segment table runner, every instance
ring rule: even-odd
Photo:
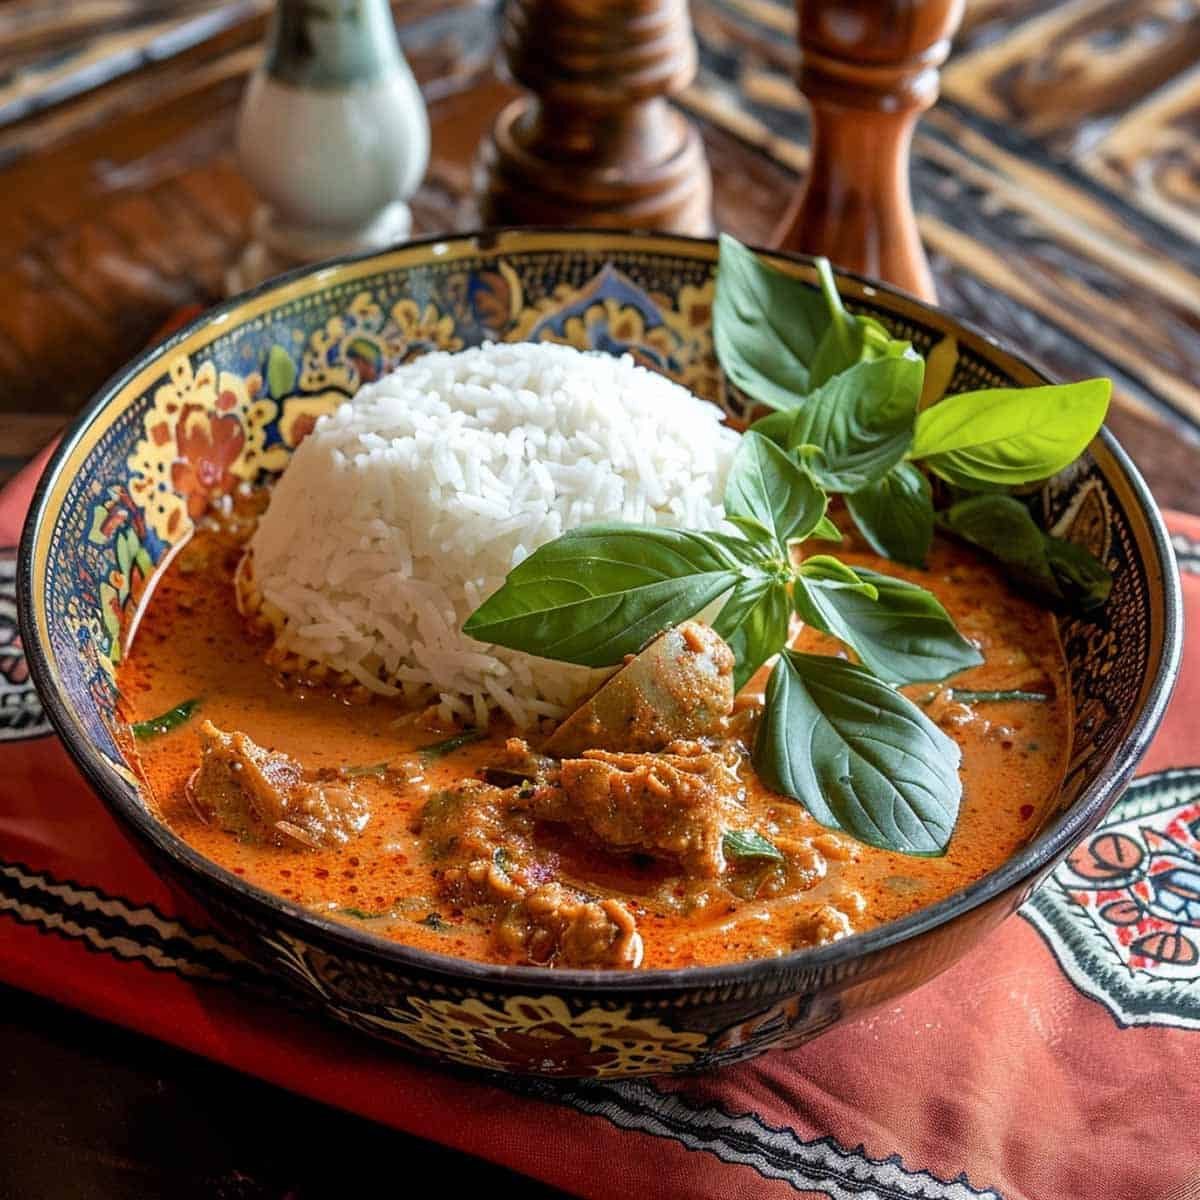
[[[1200,1183],[1195,1117],[1200,1101],[1200,827],[1200,650],[1189,656],[1167,718],[1132,787],[1105,821],[1015,916],[950,971],[913,993],[810,1044],[707,1075],[662,1080],[495,1083],[434,1068],[289,1008],[207,924],[202,912],[168,889],[143,863],[79,776],[44,719],[29,680],[15,625],[15,548],[44,454],[0,493],[0,979],[350,1111],[495,1161],[582,1196],[719,1197],[819,1196],[889,1200],[1185,1200]],[[1183,577],[1186,626],[1200,619],[1200,517],[1169,516]],[[1135,861],[1139,875],[1107,889],[1119,862]],[[1134,918],[1133,896],[1149,903],[1154,915]]]

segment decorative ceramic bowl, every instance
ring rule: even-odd
[[[654,972],[594,972],[480,964],[415,950],[317,916],[205,860],[156,819],[121,751],[113,674],[142,594],[209,504],[242,482],[280,471],[317,418],[365,383],[418,354],[494,340],[558,341],[633,356],[716,402],[735,407],[713,356],[711,321],[716,246],[712,241],[625,233],[525,231],[431,240],[368,257],[296,273],[214,309],[141,357],[105,387],[66,436],[41,481],[20,549],[22,634],[42,702],[78,766],[156,869],[203,904],[219,927],[261,965],[338,1021],[441,1060],[504,1072],[622,1076],[711,1067],[776,1046],[795,1046],[841,1020],[922,983],[946,968],[1011,912],[1115,802],[1159,723],[1178,665],[1181,641],[1178,583],[1167,535],[1145,484],[1112,438],[1103,432],[1084,459],[1044,487],[1034,506],[1045,529],[1083,543],[1110,566],[1115,580],[1111,599],[1099,614],[1061,621],[1077,715],[1073,755],[1055,814],[1030,844],[976,884],[910,916],[828,946],[735,965]],[[885,286],[844,274],[838,282],[848,303],[914,343],[957,390],[1044,382],[1035,368],[972,328]],[[815,277],[802,259],[777,260],[804,277]]]

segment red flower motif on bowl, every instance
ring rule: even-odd
[[[533,1026],[525,1030],[477,1031],[473,1038],[480,1052],[492,1063],[524,1073],[531,1072],[542,1075],[569,1075],[594,1074],[616,1062],[620,1056],[611,1048],[596,1048],[590,1039],[573,1034],[568,1028],[558,1023],[547,1023]]]
[[[240,419],[232,413],[211,412],[197,403],[184,406],[176,430],[176,438],[179,458],[171,467],[172,485],[179,494],[186,497],[189,514],[194,518],[203,515],[212,500],[231,491],[239,480],[231,469],[237,462],[245,444],[245,434]]]

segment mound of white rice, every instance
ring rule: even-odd
[[[720,412],[685,388],[624,358],[549,344],[505,344],[424,356],[372,384],[316,425],[280,479],[251,544],[251,570],[263,613],[275,628],[277,650],[352,677],[374,692],[440,703],[442,715],[481,724],[497,709],[522,726],[565,713],[599,679],[596,672],[478,643],[459,632],[464,620],[534,548],[579,525],[609,520],[705,529],[723,521],[720,499],[738,435],[719,424]]]

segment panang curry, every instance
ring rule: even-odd
[[[556,729],[520,734],[495,722],[488,730],[438,727],[426,715],[274,669],[266,659],[267,642],[241,618],[234,603],[234,575],[253,517],[207,519],[166,570],[143,616],[118,681],[145,781],[165,822],[200,852],[248,881],[318,913],[412,946],[469,959],[587,968],[670,968],[774,956],[836,940],[930,905],[998,866],[1032,835],[1057,793],[1069,749],[1070,711],[1063,657],[1051,615],[1011,589],[997,568],[959,544],[937,541],[920,572],[870,554],[845,520],[841,557],[853,567],[880,568],[930,588],[985,661],[944,683],[903,688],[961,748],[962,807],[945,854],[923,857],[875,848],[815,822],[802,805],[772,792],[757,779],[748,753],[761,712],[763,670],[735,697],[730,649],[708,626],[690,620],[658,636]],[[805,626],[792,644],[812,653],[844,655],[840,643]]]

